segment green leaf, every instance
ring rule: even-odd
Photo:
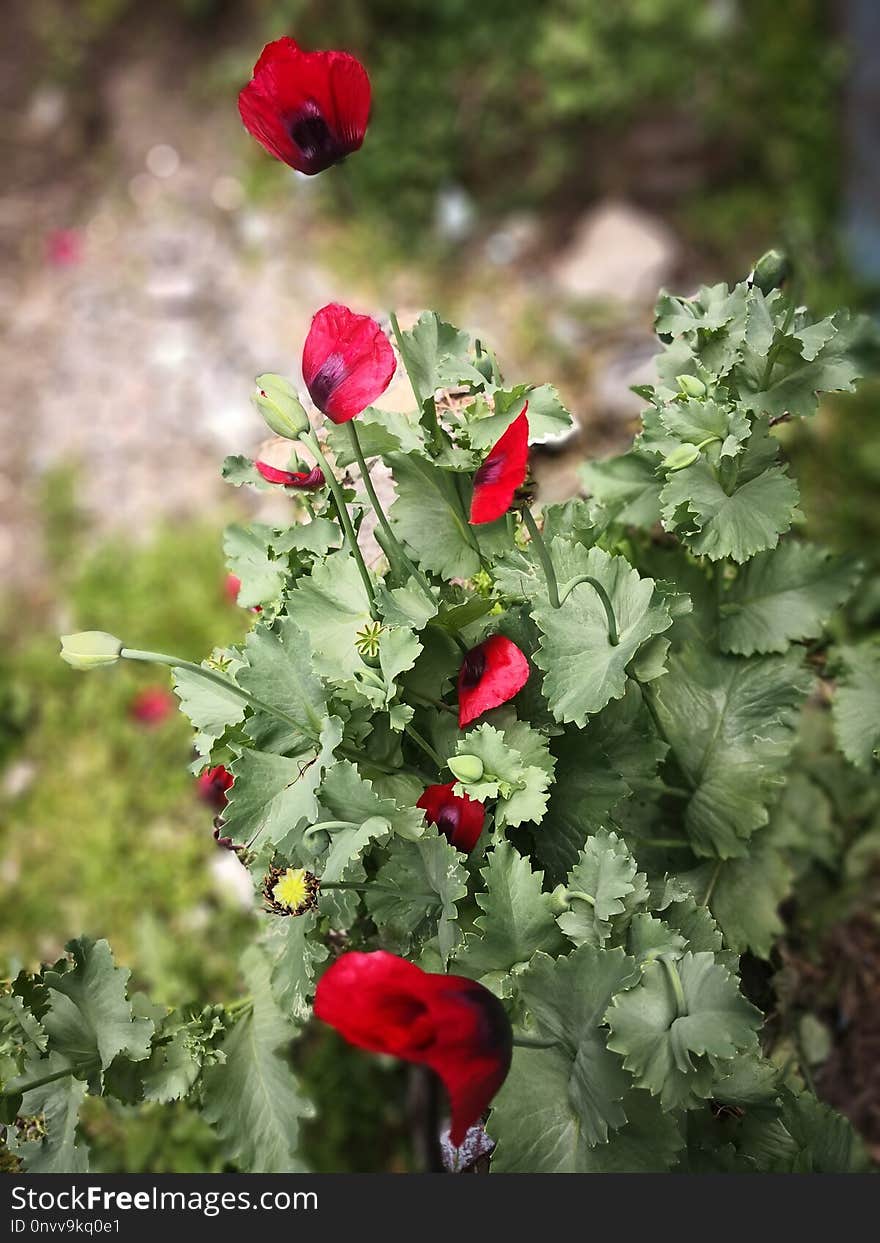
[[[354,558],[343,550],[316,562],[310,575],[298,579],[288,598],[286,610],[298,628],[308,634],[317,672],[333,684],[348,682],[364,669],[364,663],[356,647],[357,633],[371,622],[370,604]]]
[[[284,1052],[296,1034],[296,1027],[278,1007],[272,995],[269,963],[257,947],[251,946],[242,957],[242,969],[254,1005],[237,1020],[221,1046],[226,1062],[209,1067],[203,1078],[203,1116],[213,1126],[225,1146],[225,1157],[249,1173],[297,1173],[304,1168],[297,1154],[301,1122],[313,1115],[313,1108],[302,1095]]]
[[[803,324],[799,330],[784,338],[768,375],[766,358],[750,351],[735,375],[744,408],[774,418],[787,414],[798,417],[813,415],[818,407],[818,392],[853,391],[861,372],[850,355],[852,326],[847,312],[840,312],[832,318],[813,325]]]
[[[320,801],[329,818],[350,821],[361,824],[371,818],[383,818],[387,820],[393,832],[404,839],[413,840],[421,836],[424,831],[423,811],[413,806],[402,805],[393,798],[383,797],[376,793],[373,782],[361,776],[355,766],[347,761],[340,761],[328,771],[320,791]]]
[[[460,369],[463,375],[473,371],[468,354],[470,339],[467,334],[446,323],[434,312],[424,312],[412,329],[402,333],[401,351],[407,372],[411,380],[419,406],[437,390],[449,382],[450,375],[454,376],[453,383],[462,377],[457,374]]]
[[[626,912],[624,898],[635,892],[636,863],[625,843],[615,833],[602,830],[589,838],[567,880],[567,888],[575,893],[570,898],[570,909],[558,917],[559,928],[577,945],[603,946],[610,934],[612,917]],[[587,897],[577,897],[578,892]]]
[[[580,468],[580,476],[588,492],[613,515],[615,520],[624,525],[649,528],[661,520],[660,498],[663,482],[656,474],[655,463],[647,456],[634,451],[623,455],[585,463]]]
[[[850,762],[862,769],[870,769],[880,750],[880,644],[867,641],[842,648],[837,651],[845,669],[836,687],[832,707],[832,713],[837,741],[843,753]]]
[[[658,1097],[664,1109],[691,1108],[710,1095],[718,1063],[732,1058],[739,1051],[757,1046],[755,1032],[761,1024],[761,1014],[740,994],[735,978],[708,952],[687,952],[676,962],[666,959],[645,964],[639,985],[615,997],[606,1016],[612,1034],[608,1047],[624,1057],[624,1066],[635,1075],[639,1085]],[[677,977],[682,997],[678,999],[673,983]]]
[[[389,512],[389,519],[397,537],[407,545],[422,569],[435,573],[446,580],[471,577],[481,569],[481,553],[490,559],[507,545],[505,520],[473,527],[468,522],[471,482],[416,456],[395,455],[393,459],[394,480],[397,497]]]
[[[365,458],[386,457],[391,453],[418,454],[425,452],[425,440],[423,428],[411,415],[381,410],[371,406],[364,410],[357,418],[359,441]],[[348,428],[343,425],[329,427],[327,438],[334,455],[335,462],[340,469],[348,467],[356,461]]]
[[[563,734],[551,740],[551,749],[556,758],[555,778],[547,811],[535,840],[535,854],[551,871],[555,879],[561,879],[574,863],[588,836],[601,828],[638,786],[646,785],[655,778],[657,766],[667,749],[657,733],[645,708],[639,687],[630,682],[623,699],[611,702],[582,729],[568,726]]]
[[[272,485],[268,484],[255,468],[252,459],[242,455],[232,455],[225,458],[222,465],[221,474],[223,479],[234,486],[239,487],[244,485],[253,486],[263,491],[269,491]]]
[[[271,542],[274,532],[271,527],[255,524],[247,527],[234,524],[227,527],[224,534],[224,551],[230,571],[240,579],[241,584],[237,599],[239,605],[245,608],[270,604],[280,597],[287,568],[286,561],[272,557]]]
[[[699,643],[689,642],[670,661],[668,673],[649,690],[661,728],[692,793],[685,810],[685,825],[696,853],[726,857],[745,854],[748,837],[768,820],[767,806],[774,788],[779,785],[795,738],[797,712],[810,686],[799,652],[751,659],[717,655]]]
[[[272,548],[277,555],[284,555],[292,551],[312,553],[322,558],[332,549],[340,548],[342,541],[342,532],[337,523],[327,518],[318,516],[307,522],[295,521],[288,527],[275,533],[272,542]]]
[[[770,844],[759,841],[751,845],[749,853],[742,858],[724,860],[717,863],[707,862],[680,877],[698,895],[709,894],[709,908],[723,930],[726,944],[737,954],[750,950],[759,957],[768,958],[773,944],[783,930],[783,924],[778,912],[779,905],[791,892],[793,869],[782,853]]]
[[[467,895],[467,874],[461,862],[461,855],[438,833],[416,841],[396,844],[389,860],[378,871],[375,884],[368,887],[365,898],[368,910],[384,937],[402,950],[408,948],[414,938],[423,942],[436,934],[440,954],[445,963],[458,940],[456,904]]]
[[[797,514],[799,491],[783,466],[767,464],[776,458],[777,447],[765,430],[756,430],[736,466],[734,484],[726,490],[708,461],[702,457],[692,465],[670,476],[661,494],[662,516],[665,529],[677,533],[693,553],[717,560],[729,557],[741,564],[756,553],[776,546],[780,535],[788,531]]]
[[[560,609],[553,608],[545,596],[537,598],[532,612],[543,636],[534,660],[545,672],[543,691],[557,720],[584,725],[588,716],[599,712],[612,699],[620,699],[626,691],[627,666],[645,642],[673,625],[663,594],[655,589],[654,580],[641,577],[623,556],[612,556],[598,547],[588,549],[556,538],[550,548],[560,585],[584,573],[594,577],[604,588],[611,601],[619,637],[618,645],[610,644],[606,612],[595,588],[586,582],[574,588]]]
[[[748,324],[751,295],[745,281],[731,289],[723,283],[710,287],[702,287],[695,299],[678,299],[662,293],[657,305],[655,329],[662,337],[682,338],[687,350],[705,370],[717,376],[725,376],[741,358]],[[676,374],[687,370],[674,347],[658,360],[658,373],[669,382]]]
[[[741,570],[725,595],[720,610],[719,641],[723,650],[749,656],[755,653],[784,652],[793,641],[818,637],[828,619],[852,593],[859,575],[859,565],[852,558],[836,557],[814,545],[788,540],[774,550],[760,553]]]
[[[260,845],[277,842],[301,819],[313,821],[318,818],[317,788],[320,784],[326,767],[333,762],[333,751],[342,739],[342,727],[338,718],[330,717],[325,721],[319,746],[310,748],[294,758],[255,750],[247,750],[230,766],[235,782],[228,792],[228,804],[224,814],[225,831],[238,843],[248,843],[260,838]]]
[[[543,873],[532,871],[528,858],[519,855],[509,842],[499,842],[487,857],[486,865],[481,871],[486,887],[485,892],[476,894],[476,900],[483,913],[474,921],[474,931],[469,933],[455,957],[455,969],[476,978],[496,973],[507,974],[518,964],[527,963],[538,950],[553,955],[566,948],[555,922],[551,907],[551,895],[542,891]]]
[[[226,690],[218,684],[184,668],[178,668],[173,671],[174,689],[180,702],[181,709],[190,720],[198,736],[196,746],[200,755],[208,754],[214,741],[220,738],[228,727],[242,722],[246,709],[246,702],[232,689]],[[235,670],[241,667],[241,663],[235,658],[226,672],[233,682]],[[215,662],[203,662],[204,666],[214,672],[218,672]]]
[[[274,998],[281,1010],[297,1022],[305,1022],[311,1014],[310,1000],[313,994],[316,967],[327,959],[329,952],[326,947],[318,938],[315,931],[318,919],[317,912],[310,911],[300,916],[273,921],[266,935],[266,949],[272,960],[271,983]]]
[[[491,407],[486,404],[484,416],[471,419],[468,425],[468,434],[472,448],[483,450],[491,448],[510,426],[523,410],[524,404],[528,400],[529,443],[538,443],[566,432],[572,425],[572,417],[562,404],[557,391],[552,385],[546,384],[539,387],[520,385],[511,390],[496,390],[493,395]]]
[[[130,1061],[139,1061],[149,1056],[153,1025],[149,1019],[135,1018],[125,989],[131,972],[115,966],[107,940],[96,941],[83,937],[70,942],[66,948],[72,959],[72,967],[65,972],[47,971],[42,979],[49,992],[49,1009],[43,1020],[51,1051],[72,1068],[77,1077],[87,1081],[90,1092],[101,1093],[103,1074],[117,1055],[124,1054]]]
[[[456,754],[476,756],[482,761],[484,772],[480,781],[466,784],[456,783],[456,793],[466,793],[476,800],[496,799],[495,820],[500,828],[517,826],[527,822],[539,823],[545,812],[553,775],[554,762],[547,738],[524,722],[517,720],[511,709],[503,709],[491,715],[491,720],[469,730],[457,743]]]
[[[67,1076],[24,1093],[19,1113],[22,1118],[40,1116],[44,1133],[38,1138],[26,1138],[16,1134],[12,1127],[7,1132],[6,1143],[11,1153],[20,1158],[28,1174],[81,1174],[89,1171],[88,1149],[76,1141],[80,1107],[88,1091],[87,1083],[78,1078]],[[69,1063],[66,1055],[53,1052],[46,1058],[30,1060],[27,1065],[27,1079],[33,1079],[62,1071]]]
[[[257,729],[249,725],[248,732],[257,739],[259,745],[267,748],[266,733],[274,738],[273,751],[302,751],[318,736],[327,713],[325,689],[313,670],[308,639],[290,617],[279,619],[273,631],[261,625],[249,633],[246,639],[244,654],[248,663],[237,672],[237,681],[242,688],[291,719],[290,724],[258,711]]]
[[[657,416],[660,424],[675,444],[687,443],[697,445],[710,437],[716,437],[719,443],[709,451],[724,457],[735,456],[751,433],[751,425],[747,416],[735,406],[726,405],[712,399],[701,400],[689,398],[668,403],[660,409]]]

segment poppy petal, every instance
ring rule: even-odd
[[[343,305],[334,303],[321,308],[314,317],[303,349],[302,368],[304,381],[316,406],[336,424],[353,419],[386,390],[396,370],[396,360],[393,349],[379,324],[369,316],[356,314]]]
[[[527,401],[521,412],[490,450],[486,458],[475,474],[470,514],[470,524],[480,524],[490,522],[502,516],[509,509],[517,490],[524,482],[528,464],[528,446],[529,428],[527,415],[528,405]]]
[[[301,490],[313,490],[323,487],[326,481],[323,472],[317,466],[308,472],[292,472],[276,468],[267,463],[258,460],[254,462],[255,469],[267,482]]]
[[[503,635],[493,635],[469,651],[462,664],[458,680],[459,726],[463,728],[484,713],[509,701],[522,689],[529,677],[528,660],[516,644]]]
[[[455,781],[449,783],[429,786],[415,804],[425,811],[426,820],[444,834],[452,845],[464,853],[470,853],[476,845],[485,822],[485,810],[483,804],[465,794],[459,795],[454,794]]]
[[[363,66],[348,53],[336,51],[305,52],[288,36],[266,45],[256,64],[252,80],[239,94],[239,111],[244,125],[269,153],[303,173],[313,176],[361,147],[369,119],[370,103],[369,79]]]
[[[227,803],[227,792],[234,782],[234,778],[224,766],[220,765],[204,771],[197,779],[197,789],[200,797],[214,809],[219,812],[223,810]]]
[[[461,977],[428,973],[399,957],[384,951],[354,952],[343,954],[323,975],[316,990],[314,1010],[317,1017],[335,1028],[349,1043],[374,1052],[387,1053],[430,1068],[441,1078],[449,1095],[452,1119],[451,1141],[459,1145],[470,1126],[481,1116],[508,1073],[512,1049],[512,1030],[502,1003],[478,982]]]

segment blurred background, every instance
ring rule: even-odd
[[[168,706],[163,676],[126,666],[111,678],[82,678],[57,660],[58,632],[103,627],[136,645],[195,658],[242,635],[250,619],[226,592],[220,533],[226,521],[284,515],[284,499],[240,496],[219,481],[222,456],[258,450],[262,425],[249,404],[253,375],[266,370],[298,375],[300,347],[313,311],[333,298],[377,314],[395,305],[403,319],[430,305],[493,344],[509,378],[556,382],[579,424],[578,438],[539,464],[545,500],[576,491],[578,462],[625,446],[640,406],[628,386],[651,378],[653,300],[661,284],[688,293],[701,281],[740,280],[771,244],[790,251],[804,297],[822,312],[844,303],[872,312],[880,284],[880,7],[872,0],[480,0],[3,0],[0,249],[2,431],[0,445],[0,976],[57,956],[74,933],[104,934],[140,984],[169,1006],[235,996],[237,958],[254,920],[232,856],[213,844],[210,809],[196,797],[186,723]],[[374,115],[362,153],[313,180],[272,161],[241,129],[235,99],[265,41],[285,32],[308,48],[344,47],[363,58],[373,81]],[[814,537],[878,562],[880,453],[875,384],[856,398],[832,402],[808,428],[784,429]],[[390,1069],[349,1051],[330,1034],[310,1035],[300,1069],[324,1111],[308,1141],[316,1169],[406,1168],[407,1142]],[[219,1170],[225,1159],[210,1131],[183,1108],[130,1111],[90,1099],[87,1129],[98,1169]],[[880,980],[877,922],[861,884],[797,948],[817,963],[816,1014],[823,1015],[829,937],[845,937],[862,991]],[[880,1144],[880,1027],[862,1015],[863,1063],[874,1067],[874,1096],[846,1088],[857,1072],[827,1061],[831,1044],[815,1031],[817,1083]],[[880,592],[866,588],[851,623],[865,629],[875,622]]]

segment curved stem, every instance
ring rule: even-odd
[[[14,1082],[3,1090],[0,1096],[9,1095],[24,1095],[29,1092],[75,1074],[73,1068],[66,1068],[15,1087]]]
[[[414,577],[420,588],[434,606],[436,603],[426,578],[410,559],[397,538],[384,511],[374,487],[366,460],[364,456],[355,419],[348,421],[347,426],[354,454],[359,467],[364,485],[378,521],[389,544],[397,553],[410,574]]]
[[[591,907],[595,907],[595,899],[592,895],[580,890],[566,890],[565,896],[569,902],[573,899],[582,900],[588,903]]]
[[[354,557],[370,603],[371,611],[375,613],[375,600],[372,580],[363,558],[351,521],[343,494],[338,481],[325,456],[314,432],[303,434],[302,440],[313,452],[324,474],[335,503],[349,549]]]
[[[522,511],[522,519],[529,533],[537,554],[542,566],[552,607],[558,609],[561,604],[557,579],[550,555],[542,535],[530,510],[526,507]]]
[[[358,828],[360,826],[355,822],[351,822],[339,820],[329,820],[316,823],[307,828],[303,834],[303,842],[319,832],[329,832],[334,829]]]
[[[411,723],[407,723],[404,727],[404,731],[425,753],[435,764],[440,769],[445,767],[444,761],[442,760],[437,752],[417,730],[413,727]]]
[[[615,614],[610,598],[601,583],[592,576],[588,575],[579,575],[568,582],[562,589],[560,604],[564,603],[574,588],[582,584],[588,584],[592,586],[598,595],[606,614],[609,642],[611,646],[617,646],[619,642],[619,636]]]
[[[702,906],[708,906],[710,900],[722,868],[723,860],[719,859],[712,874],[704,897],[701,903]]]
[[[668,955],[661,955],[660,959],[665,969],[675,997],[677,1013],[677,1017],[684,1017],[687,1013],[687,1007],[680,977],[676,965]]]
[[[537,1049],[546,1049],[559,1047],[558,1042],[551,1040],[544,1040],[527,1036],[514,1034],[512,1042],[514,1047]]]

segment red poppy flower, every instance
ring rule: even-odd
[[[315,490],[324,486],[326,478],[320,468],[316,467],[307,472],[293,472],[276,468],[267,463],[258,460],[254,462],[255,469],[267,482],[301,490]]]
[[[502,1003],[482,985],[468,978],[429,973],[397,956],[382,950],[369,953],[351,952],[343,954],[323,975],[316,990],[314,1015],[335,1028],[349,1042],[358,1047],[427,1066],[440,1076],[449,1096],[451,1111],[451,1143],[460,1146],[470,1126],[479,1119],[509,1072],[512,1049],[512,1030]]]
[[[221,812],[227,804],[227,791],[233,784],[234,778],[224,766],[220,765],[204,771],[197,779],[197,788],[199,796],[217,812]]]
[[[176,710],[176,699],[170,691],[161,687],[147,687],[138,692],[132,699],[129,709],[131,718],[141,724],[149,726],[156,726],[169,717]]]
[[[484,713],[507,702],[514,697],[525,684],[529,676],[529,664],[523,652],[509,639],[501,635],[493,635],[467,653],[461,666],[458,681],[459,727],[463,728]]]
[[[370,109],[370,82],[364,67],[348,53],[336,51],[305,52],[288,36],[267,44],[255,66],[252,80],[239,94],[239,110],[244,126],[271,155],[307,175],[317,174],[360,148],[368,124]]]
[[[470,514],[470,524],[480,524],[494,521],[508,511],[517,489],[524,483],[528,462],[528,444],[529,428],[527,416],[528,401],[521,412],[492,448],[475,475]]]
[[[454,795],[454,782],[429,786],[415,804],[424,810],[428,823],[436,825],[454,847],[465,853],[470,853],[478,841],[485,819],[485,811],[482,803],[465,795]]]
[[[228,600],[233,603],[237,602],[238,597],[241,587],[241,580],[236,574],[228,573],[224,582],[224,592]]]
[[[314,317],[303,349],[302,368],[304,380],[315,405],[335,423],[340,424],[350,420],[360,413],[386,390],[396,370],[396,359],[388,339],[378,323],[369,316],[356,314],[343,305],[334,303],[321,308]]]

